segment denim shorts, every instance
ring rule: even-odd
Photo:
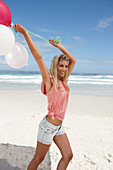
[[[48,121],[45,116],[40,123],[39,126],[37,140],[42,143],[45,144],[50,145],[52,143],[54,136],[64,134],[65,132],[64,128],[62,124],[58,126],[56,126],[52,124],[49,122]]]

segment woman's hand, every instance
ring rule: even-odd
[[[54,39],[50,39],[49,42],[50,44],[58,48],[60,48],[62,46],[61,43],[54,43]]]
[[[27,30],[20,24],[15,24],[14,26],[13,24],[13,29],[14,29],[18,32],[24,35],[25,34]]]

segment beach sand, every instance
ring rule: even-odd
[[[65,130],[67,134],[72,148],[74,156],[67,169],[68,170],[113,170],[113,98],[107,97],[80,95],[71,94],[69,100],[68,108],[66,114],[65,118],[64,123]],[[35,91],[28,91],[0,90],[0,170],[25,170],[27,166],[32,158],[35,151],[37,141],[37,137],[38,125],[41,119],[46,115],[47,111],[47,102],[46,97],[39,92]],[[58,162],[61,157],[60,152],[53,142],[48,154],[39,169],[48,169],[55,170]],[[51,158],[51,169],[50,166],[50,156]]]

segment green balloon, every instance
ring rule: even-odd
[[[61,42],[61,39],[58,35],[54,40],[54,41],[52,42],[57,43]]]

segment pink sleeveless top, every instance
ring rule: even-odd
[[[69,92],[67,90],[67,86],[66,88],[65,82],[59,80],[59,86],[58,91],[55,90],[54,81],[54,80],[51,74],[50,73],[50,78],[53,85],[52,86],[51,90],[46,94],[46,91],[44,82],[42,80],[41,89],[42,93],[47,96],[48,102],[48,114],[46,115],[50,115],[53,120],[54,118],[54,116],[60,120],[63,121],[67,107],[69,95]]]

